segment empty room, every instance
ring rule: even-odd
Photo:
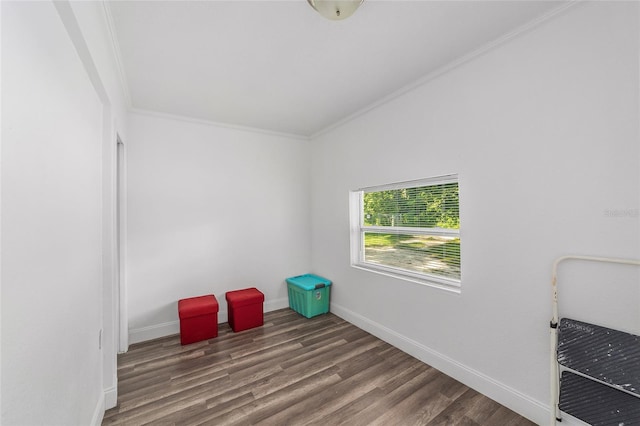
[[[640,5],[637,1],[333,0],[5,1],[1,1],[0,400],[1,425],[230,425],[589,425],[640,425]]]

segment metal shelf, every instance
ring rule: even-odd
[[[566,318],[560,320],[558,334],[557,361],[563,366],[593,378],[621,390],[640,396],[640,337],[635,335],[604,327]]]
[[[563,371],[561,380],[559,406],[560,410],[593,426],[628,426],[640,424],[640,398],[629,394],[593,380],[575,374],[568,371]]]

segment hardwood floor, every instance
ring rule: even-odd
[[[106,412],[102,425],[122,424],[233,425],[325,425],[534,425],[532,423],[488,398],[332,314],[307,319],[288,309],[265,313],[265,326],[233,334],[226,323],[220,324],[218,338],[185,346],[180,345],[178,335],[132,345],[128,353],[118,356],[118,406]]]

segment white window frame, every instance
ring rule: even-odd
[[[351,246],[350,251],[352,267],[400,279],[434,287],[457,293],[461,293],[462,276],[458,279],[411,271],[390,266],[366,262],[364,258],[364,238],[365,232],[374,233],[397,234],[432,235],[450,236],[460,238],[460,229],[407,227],[374,226],[364,225],[364,193],[444,184],[451,183],[459,183],[458,174],[451,174],[431,178],[401,182],[390,184],[361,188],[350,192],[350,222],[351,232],[350,238]]]

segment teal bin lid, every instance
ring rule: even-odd
[[[303,289],[304,290],[313,290],[318,288],[322,288],[330,286],[333,283],[329,280],[316,275],[310,274],[305,274],[299,276],[291,277],[286,279],[287,283],[294,285]]]

